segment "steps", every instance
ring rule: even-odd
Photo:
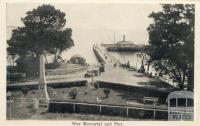
[[[39,99],[39,107],[38,105],[37,113],[44,113],[48,111],[49,103],[50,102],[46,99]]]

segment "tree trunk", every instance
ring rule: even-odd
[[[58,60],[62,52],[58,50],[57,51],[54,55],[54,62],[53,60],[54,63],[58,62]]]
[[[40,65],[39,62],[40,54],[38,53],[36,53],[36,61],[37,69],[37,73],[35,73],[38,78],[39,74],[39,71],[40,67],[39,69]]]
[[[46,54],[43,54],[47,63],[48,65],[48,60]]]
[[[150,59],[148,62],[147,69],[147,73],[149,73],[149,68],[151,63]]]
[[[174,75],[174,76],[178,82],[178,87],[182,90],[184,88],[181,77],[180,78],[179,74],[176,73],[175,69],[172,70],[172,71]]]
[[[182,90],[185,88],[184,82],[185,83],[185,70],[182,70],[182,73],[181,73],[181,71],[179,71],[180,79],[179,79],[179,87]],[[182,75],[181,75],[182,74]]]
[[[178,84],[181,91],[182,90],[184,89],[184,85],[182,81],[177,82],[180,84]]]
[[[194,67],[192,66],[191,70],[190,68],[187,78],[188,76],[188,81],[187,90],[192,91],[194,90]]]

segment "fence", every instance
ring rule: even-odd
[[[110,115],[115,116],[119,116],[136,118],[145,119],[159,119],[166,120],[168,116],[168,114],[167,110],[161,109],[156,109],[134,107],[120,106],[109,105],[97,104],[84,103],[68,102],[52,102],[52,100],[49,104],[49,112],[54,113],[76,113],[93,114]]]
[[[35,104],[37,99],[31,98],[15,98],[11,100],[7,100],[7,113],[6,111],[7,115],[7,119],[9,120],[14,119],[27,119],[31,117],[32,115],[36,113],[36,104]]]
[[[105,63],[105,59],[104,59],[102,55],[101,57],[101,53],[100,55],[99,50],[100,52],[99,47],[95,47],[94,45],[93,50],[93,51],[95,55],[100,63]]]
[[[49,103],[48,112],[53,113],[73,113],[92,114],[97,114],[110,116],[119,116],[135,118],[144,119],[152,119],[163,120],[167,120],[168,115],[168,111],[164,109],[150,108],[135,107],[125,106],[110,105],[100,104],[83,103],[69,102],[56,102],[50,101]],[[9,120],[26,119],[30,119],[35,115],[37,114],[37,110],[39,105],[39,98],[15,98],[11,100],[8,100],[7,105],[7,119]]]

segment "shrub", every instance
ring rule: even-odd
[[[45,68],[48,69],[53,69],[58,68],[61,64],[58,62],[55,62],[51,63],[45,64]]]
[[[12,94],[9,90],[6,95],[7,95],[7,100],[10,100],[12,95]]]
[[[99,84],[97,83],[95,83],[94,86],[95,89],[98,89],[99,88]]]
[[[22,90],[23,95],[25,95],[25,97],[28,93],[30,89],[27,87],[23,87]]]
[[[108,98],[110,93],[110,90],[108,89],[104,89],[103,91],[105,95],[106,98]]]
[[[143,73],[145,73],[145,69],[143,64],[138,71],[138,72]]]
[[[70,95],[72,99],[76,99],[76,95],[77,97],[78,92],[77,88],[72,88],[69,93],[69,97]]]

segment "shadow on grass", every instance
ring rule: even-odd
[[[133,91],[125,91],[119,90],[115,90],[116,93],[117,91],[117,97],[119,97],[125,101],[129,101],[138,103],[142,103],[143,105],[143,98],[146,97],[158,97],[159,99],[158,104],[164,104],[166,103],[166,99],[168,95],[168,93],[166,92],[158,91],[154,90],[150,90],[146,88],[139,88],[141,89],[137,88],[139,89],[135,89],[135,91],[131,90]]]
[[[139,77],[148,77],[146,75],[142,74],[135,74],[132,76]]]
[[[117,96],[122,98],[120,99],[124,99],[126,101],[141,102],[141,99],[145,96],[145,92],[140,92],[142,91],[138,92],[132,92],[119,90],[115,90],[116,93],[117,91],[118,95]]]
[[[165,82],[161,81],[154,80],[156,81],[142,82],[138,82],[138,84],[143,85],[145,85],[147,87],[151,87],[160,88],[164,88],[173,89],[174,87]]]

